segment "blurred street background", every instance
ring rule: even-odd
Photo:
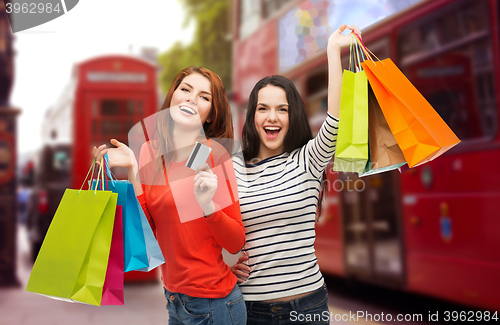
[[[0,4],[0,324],[164,324],[168,320],[158,272],[126,274],[125,306],[95,307],[64,303],[25,292],[28,275],[65,188],[80,188],[91,161],[91,146],[110,142],[111,137],[127,144],[130,127],[158,110],[175,75],[189,64],[209,68],[222,78],[230,99],[236,140],[240,137],[251,88],[265,75],[282,74],[294,82],[305,102],[312,130],[316,133],[326,116],[328,83],[326,49],[328,37],[343,22],[361,27],[364,43],[380,60],[391,58],[463,142],[436,160],[401,173],[397,170],[361,178],[351,173],[337,173],[328,168],[329,193],[317,228],[316,253],[330,292],[330,311],[338,315],[362,310],[376,314],[422,314],[424,324],[429,314],[439,312],[442,323],[445,310],[464,312],[467,320],[484,321],[486,313],[497,316],[500,309],[500,214],[497,207],[500,199],[500,136],[498,131],[500,103],[500,0],[177,0],[161,1],[85,0],[57,19],[13,34],[3,0]],[[348,68],[348,51],[343,52],[343,68]],[[378,322],[364,318],[353,323],[371,324]],[[116,177],[126,179],[123,171],[115,170]],[[362,190],[352,187],[362,183]]]
[[[152,325],[167,324],[168,314],[165,307],[166,302],[158,275],[148,278],[147,280],[127,282],[124,288],[125,306],[104,306],[98,307],[74,303],[59,301],[28,292],[24,289],[29,278],[32,262],[25,226],[20,226],[18,230],[17,243],[17,277],[21,286],[0,288],[0,325],[63,325],[67,324],[84,325],[90,324],[95,325]],[[466,312],[472,310],[477,312],[481,311],[452,303],[397,291],[345,281],[335,277],[326,277],[326,281],[329,291],[329,310],[331,314],[331,324],[351,324],[366,325],[395,323],[416,324],[444,324],[447,322],[429,321],[429,313],[443,313],[450,310]],[[407,317],[404,322],[376,321],[377,316],[384,315],[386,321],[389,314],[395,321],[398,316]],[[225,258],[228,263],[235,262],[236,258],[226,252]],[[349,319],[350,315],[363,312],[359,318]],[[341,320],[344,316],[344,320],[335,321],[336,314]]]

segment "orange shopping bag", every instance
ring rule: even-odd
[[[389,126],[410,168],[434,159],[458,144],[460,140],[428,102],[397,67],[390,58],[380,61],[366,60],[361,64]],[[361,39],[356,38],[367,55],[368,49],[363,45]]]

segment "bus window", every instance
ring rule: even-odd
[[[375,55],[378,59],[383,60],[390,57],[390,39],[389,37],[385,37],[375,41],[367,44],[367,46]],[[376,60],[376,58],[373,59]]]
[[[399,65],[403,72],[435,109],[461,140],[484,138],[491,138],[495,136],[498,126],[498,122],[494,78],[494,70],[493,51],[489,26],[487,2],[483,0],[471,2],[461,6],[455,6],[437,16],[424,18],[419,22],[401,30],[398,40],[398,47],[400,60]]]
[[[263,0],[263,18],[266,19],[273,15],[273,14],[277,12],[286,4],[291,2],[293,0]]]
[[[328,88],[328,70],[324,69],[323,68],[320,72],[313,75],[309,77],[306,84],[307,94],[309,95],[313,95],[323,91]]]
[[[488,16],[489,18],[488,6],[487,1],[483,0],[477,1],[469,2],[464,8],[459,11],[458,15],[461,24],[462,30],[465,30],[464,36],[465,35],[479,31],[488,29],[489,21]]]
[[[306,85],[307,100],[306,101],[309,120],[313,136],[316,135],[326,117],[328,108],[327,104],[328,84],[328,70],[323,69],[313,73],[307,78]]]
[[[261,1],[249,0],[240,0],[240,30],[239,35],[242,40],[247,37],[257,30],[260,24],[261,8]]]

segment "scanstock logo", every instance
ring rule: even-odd
[[[70,11],[72,9],[78,4],[79,0],[0,0],[4,2],[6,12],[9,18],[13,32],[19,32],[43,24],[59,17]]]

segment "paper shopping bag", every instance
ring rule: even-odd
[[[362,64],[370,84],[391,130],[410,168],[434,159],[461,142],[458,138],[433,108],[389,58],[381,61],[364,45],[359,35],[352,33],[357,45],[361,47],[362,52],[366,53],[367,59]],[[378,60],[374,61],[369,52]]]
[[[149,271],[166,262],[156,240],[150,225],[138,201],[132,184],[127,181],[116,180],[109,167],[109,155],[104,156],[106,172],[109,178],[107,185],[111,191],[118,193],[118,204],[124,204],[124,245],[125,267],[125,272],[132,271]]]
[[[367,163],[368,155],[368,82],[364,71],[353,72],[345,70],[343,74],[341,100],[340,105],[339,122],[337,140],[333,170],[337,171],[362,173]],[[351,45],[351,57],[356,52]],[[358,52],[353,57],[358,57]]]
[[[62,300],[85,303],[99,306],[101,301],[111,243],[112,234],[117,200],[117,195],[108,191],[78,190],[66,189],[46,235],[39,253],[32,270],[26,290]]]
[[[150,225],[137,199],[136,200],[142,226],[145,242],[147,254],[148,262],[148,266],[143,268],[137,269],[139,271],[147,272],[165,263],[165,260],[158,243],[154,235]]]
[[[362,63],[363,67],[390,128],[410,168],[434,159],[461,142],[458,138],[439,115],[390,59],[386,59],[378,62],[367,60]]]
[[[404,156],[395,139],[393,134],[392,134],[385,118],[370,86],[369,88],[368,97],[369,125],[369,159],[367,164],[363,173],[359,174],[360,177],[397,169],[406,164]]]
[[[119,180],[114,180],[109,182],[109,189],[113,192],[118,194],[118,202],[117,204],[122,206],[123,222],[124,257],[124,271],[127,272],[146,268],[149,266],[148,257],[142,222],[141,221],[140,212],[142,209],[137,207],[137,199],[132,184],[127,181]]]
[[[103,293],[101,301],[101,305],[124,305],[124,266],[123,243],[122,207],[118,205],[116,210],[111,245],[105,281],[103,288]]]

